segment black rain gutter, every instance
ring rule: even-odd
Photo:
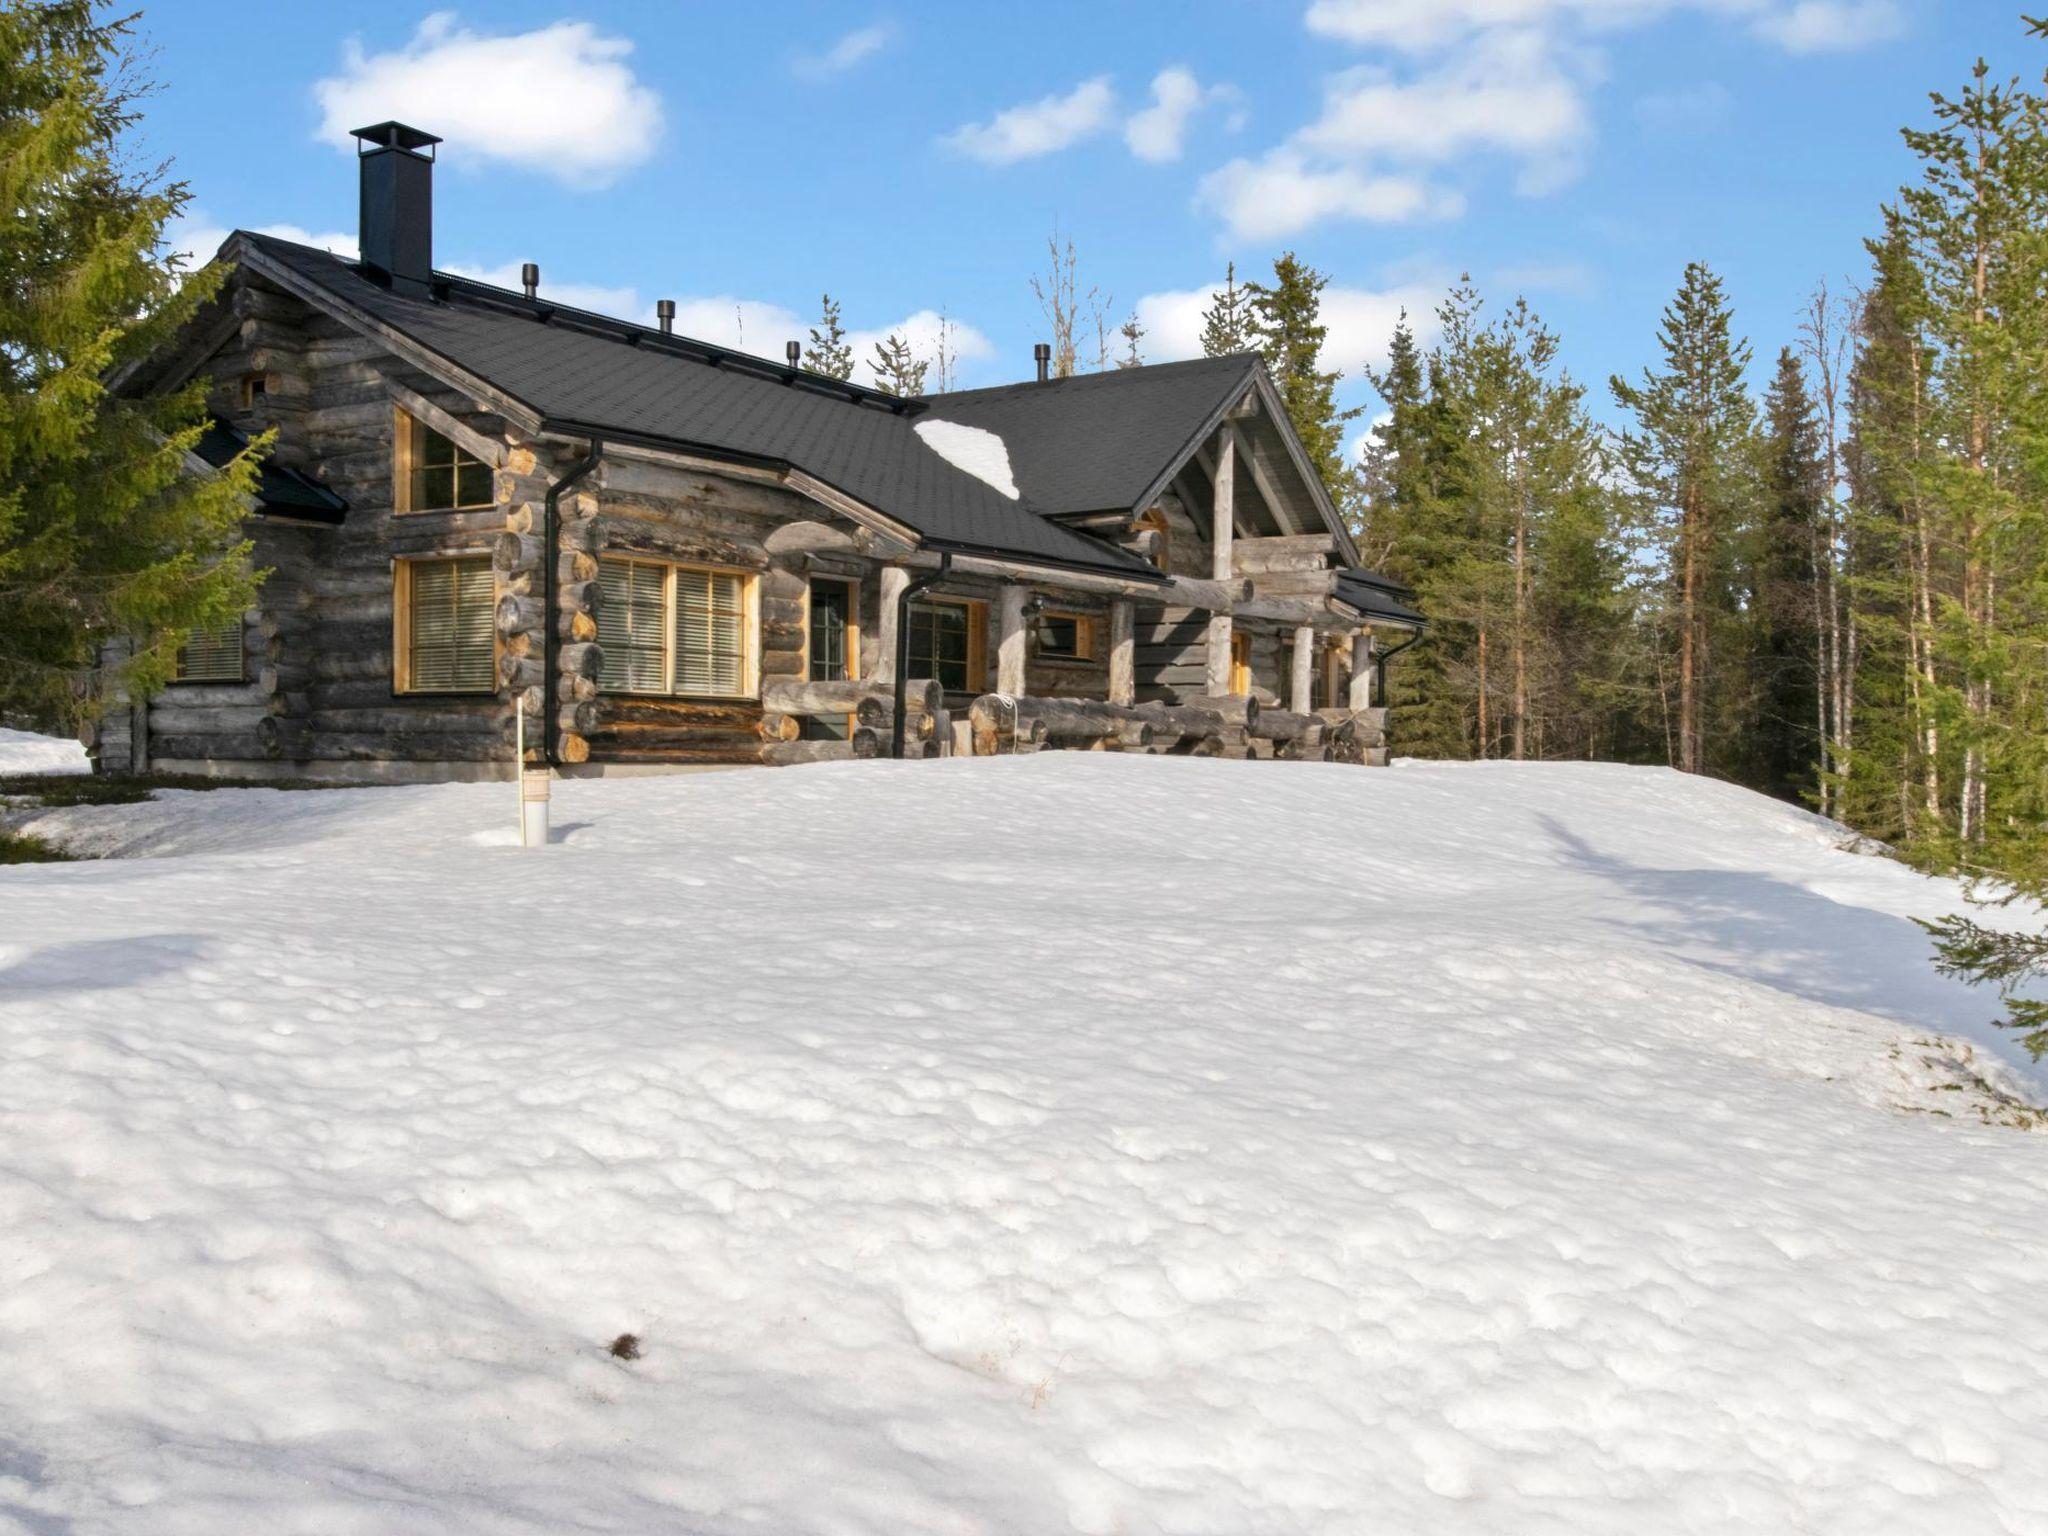
[[[909,656],[909,611],[914,598],[946,576],[951,568],[952,556],[950,551],[940,551],[938,568],[913,578],[899,595],[895,617],[896,631],[896,654],[894,660],[894,713],[892,731],[891,758],[897,760],[903,759],[906,739],[907,671]]]
[[[1386,666],[1391,658],[1419,643],[1425,636],[1426,631],[1418,628],[1406,641],[1385,651],[1375,654],[1374,698],[1382,708],[1388,705]]]
[[[605,444],[601,437],[592,436],[587,455],[548,487],[545,497],[542,570],[545,587],[543,640],[541,650],[543,678],[542,759],[548,769],[558,767],[558,687],[556,657],[560,619],[559,503],[561,495],[596,469],[602,460]]]

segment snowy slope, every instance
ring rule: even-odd
[[[2010,1128],[2042,1081],[1981,1025],[1992,1003],[1930,976],[1911,914],[1947,910],[1953,889],[1837,847],[1839,829],[1728,787],[1622,767],[1400,766],[1393,770],[1066,755],[560,785],[553,849],[512,849],[510,786],[194,794],[44,815],[34,830],[136,860],[0,870],[0,1529],[81,1532],[1318,1533],[2040,1532],[2048,1529],[2048,1137]],[[603,1349],[622,1330],[645,1346],[630,1364]]]
[[[90,764],[84,748],[78,741],[0,727],[0,776],[23,774],[82,774],[90,771]]]

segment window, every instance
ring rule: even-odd
[[[401,410],[396,412],[396,472],[397,510],[410,512],[491,507],[495,499],[493,468],[465,450],[448,437]]]
[[[1091,616],[1064,612],[1043,612],[1036,618],[1035,627],[1038,654],[1042,660],[1093,660],[1095,653],[1095,621]]]
[[[265,400],[267,393],[267,375],[260,373],[251,373],[243,376],[240,383],[240,401],[243,411],[252,410]]]
[[[602,596],[598,637],[604,651],[603,686],[616,692],[734,698],[754,693],[754,580],[745,573],[697,568],[647,560],[613,557],[600,561]]]
[[[224,625],[190,632],[178,652],[175,679],[180,682],[241,682],[245,678],[243,653],[243,627],[239,618]]]
[[[985,644],[985,612],[979,604],[943,601],[914,601],[909,618],[909,680],[937,680],[945,691],[957,693],[979,692],[986,677]]]
[[[400,692],[490,692],[496,688],[495,606],[496,586],[489,556],[452,559],[402,561],[396,566],[395,623],[396,690]]]
[[[833,580],[812,580],[808,590],[807,677],[813,681],[838,681],[853,677],[857,667],[857,638],[855,593],[851,583]],[[854,719],[850,716],[806,716],[801,724],[806,739],[846,739],[850,734]]]

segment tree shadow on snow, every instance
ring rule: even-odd
[[[202,936],[190,934],[160,934],[127,939],[94,940],[46,946],[0,969],[0,997],[121,988],[181,972],[205,955],[207,944]]]
[[[1540,821],[1578,867],[1618,885],[1641,903],[1643,917],[1620,925],[1654,937],[1662,946],[1705,969],[1770,986],[1806,1000],[1867,1012],[1916,1028],[1948,1032],[1975,1032],[1988,1018],[1987,1000],[1932,970],[1930,937],[1908,919],[1840,902],[1774,876],[1754,872],[1707,868],[1660,868],[1635,864],[1602,853],[1549,816]]]

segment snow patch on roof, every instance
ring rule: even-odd
[[[1020,499],[1005,442],[1001,436],[985,429],[947,421],[921,421],[913,429],[926,446],[960,470],[980,480],[1013,501]]]

